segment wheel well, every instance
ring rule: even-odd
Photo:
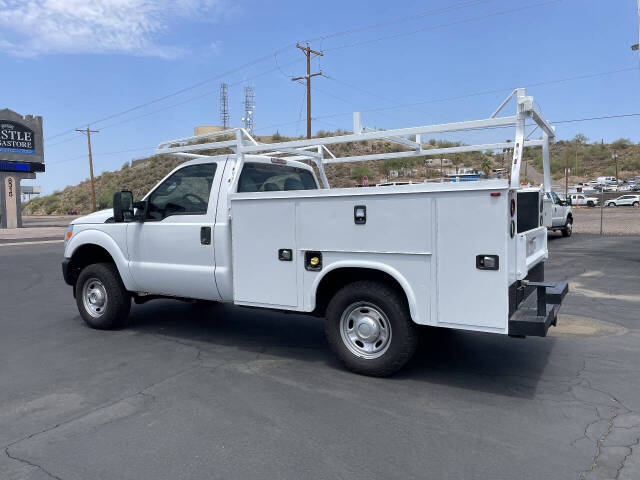
[[[571,213],[570,212],[567,216],[567,220],[571,220],[571,223],[573,223],[573,217]]]
[[[114,260],[107,250],[100,246],[93,244],[87,244],[79,247],[75,250],[71,258],[70,271],[69,269],[70,278],[74,284],[83,268],[84,268],[88,265],[96,263],[108,263],[115,264]]]
[[[375,269],[355,267],[349,267],[347,268],[338,268],[326,274],[318,286],[316,293],[316,302],[314,314],[320,316],[324,316],[327,307],[331,299],[337,291],[346,285],[361,280],[377,281],[395,289],[408,304],[406,293],[398,281],[391,275],[383,271]]]

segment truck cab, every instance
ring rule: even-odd
[[[114,260],[127,291],[134,292],[139,299],[162,296],[213,301],[231,301],[232,297],[230,223],[227,199],[230,187],[239,192],[265,192],[318,189],[319,185],[312,167],[301,162],[253,156],[246,158],[236,182],[233,182],[236,160],[233,154],[186,161],[168,174],[143,198],[133,215],[139,221],[115,222],[113,210],[106,210],[78,218],[71,223],[69,239],[65,245],[65,278],[74,286],[82,269],[90,258],[111,256]]]

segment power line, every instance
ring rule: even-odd
[[[288,45],[266,55],[261,56],[246,63],[228,70],[222,73],[198,82],[160,97],[148,101],[109,115],[97,119],[86,123],[90,126],[131,112],[159,102],[194,89],[206,84],[220,79],[255,65],[263,61],[270,59],[272,55],[283,52],[296,44],[288,44]],[[75,130],[76,129],[69,129],[47,138],[49,140],[59,137]]]
[[[291,43],[262,56],[256,58],[238,66],[216,75],[167,94],[133,106],[124,110],[110,114],[89,122],[83,122],[87,125],[94,125],[126,114],[176,96],[222,78],[260,63],[288,50],[297,44]],[[473,0],[446,7],[439,9],[416,13],[410,17],[402,17],[366,26],[317,37],[317,41],[351,34],[360,31],[368,30],[423,17],[443,13],[491,2],[496,0]],[[73,132],[75,127],[46,138],[47,141]],[[547,2],[500,13],[502,14],[519,11],[523,9],[555,2],[562,0],[553,0]],[[407,32],[399,35],[407,35],[426,30],[420,29],[413,32]],[[448,25],[439,25],[434,28],[441,28]],[[346,48],[347,46],[331,48],[333,49]],[[388,37],[383,37],[373,41],[379,41]],[[468,22],[476,18],[464,20]],[[456,22],[449,25],[455,25],[460,22]],[[488,18],[484,16],[478,18]]]
[[[455,96],[438,98],[417,102],[401,104],[391,106],[360,110],[364,113],[377,112],[385,110],[411,107],[434,103],[465,99],[485,95],[506,92],[513,90],[510,86],[505,88],[494,89]],[[525,89],[534,87],[600,77],[610,75],[632,71],[639,71],[638,67],[626,68],[562,78],[542,81],[524,85]],[[219,92],[219,90],[215,89],[162,108],[104,126],[101,130],[110,128],[158,113],[162,111],[180,106]],[[257,128],[256,131],[261,131],[296,124],[298,120],[285,122]],[[352,111],[312,117],[312,120],[321,120],[343,116],[352,115]],[[316,87],[312,87],[313,89],[342,101],[348,102],[347,100],[325,91]],[[77,139],[73,137],[48,146],[49,148]],[[251,79],[270,73],[278,69],[277,67],[251,77]],[[302,61],[297,59],[285,65],[287,66]],[[363,89],[361,90],[380,98],[384,98]],[[346,83],[329,76],[333,80],[346,85]],[[50,164],[62,163],[72,160],[64,160],[60,162],[51,162]],[[230,85],[235,85],[242,82],[235,82]],[[628,116],[635,116],[634,113]]]
[[[137,152],[142,151],[155,150],[155,146],[151,147],[139,148],[116,151],[106,152],[99,152],[92,155],[95,157],[99,157],[112,155],[126,153]],[[48,162],[47,165],[55,165],[69,162],[78,160],[85,157],[87,155],[83,154],[82,155],[55,162]]]
[[[493,2],[496,0],[474,0],[456,4],[451,6],[437,9],[420,12],[417,12],[411,16],[399,17],[385,21],[361,27],[358,27],[306,40],[308,42],[312,42],[321,41],[341,36],[344,36],[359,32],[383,27],[394,24],[417,20],[429,16],[445,13],[452,11],[475,6],[487,3]]]
[[[133,117],[109,124],[100,128],[103,130],[153,115],[157,113],[189,103],[214,94],[219,94],[219,89],[214,90],[210,90],[196,96],[191,97],[187,99],[174,104],[170,105]],[[272,68],[255,75],[236,82],[229,83],[228,86],[234,86],[242,83],[247,80],[251,80],[270,73],[276,70],[276,68]],[[301,62],[303,60],[297,59],[285,65],[286,66]]]
[[[578,119],[564,120],[556,121],[552,121],[553,124],[559,124],[581,122],[599,120],[615,119],[620,118],[635,117],[640,116],[640,113],[632,113],[630,114],[608,115],[594,117],[590,117]]]
[[[551,124],[559,124],[574,123],[625,118],[640,117],[640,112],[636,113],[632,113],[611,115],[606,115],[560,120],[556,121],[550,120]],[[140,148],[107,152],[100,152],[93,155],[97,157],[125,153],[150,150],[156,150],[154,146]],[[514,128],[511,126],[498,126],[494,127],[478,127],[461,130],[462,131],[489,130],[498,129]],[[295,119],[295,121],[262,127],[255,130],[264,130],[297,123],[300,121]],[[85,158],[85,154],[60,161],[47,163],[50,165],[58,164]],[[320,116],[313,119],[340,129],[342,127],[322,120]],[[527,125],[532,126],[533,124]]]
[[[359,46],[377,42],[384,40],[388,40],[423,32],[472,22],[478,20],[482,20],[499,16],[502,16],[534,8],[561,2],[563,0],[547,0],[549,1],[540,2],[523,6],[518,8],[510,9],[497,12],[480,16],[476,16],[448,23],[425,27],[407,32],[402,32],[363,41],[351,43],[325,49],[325,51],[331,51]]]
[[[395,105],[387,107],[380,107],[362,110],[363,113],[380,111],[411,107],[435,103],[459,100],[491,94],[513,91],[513,87],[506,87],[504,88],[494,89],[454,96],[438,98],[415,102]],[[608,75],[632,71],[638,71],[639,67],[629,67],[631,68],[618,69],[610,71],[582,75],[578,76],[555,79],[527,84],[522,85],[523,88],[529,88],[566,82],[585,79],[595,78]],[[351,115],[353,112],[343,112],[341,113],[332,114],[319,118],[329,118],[337,116]]]

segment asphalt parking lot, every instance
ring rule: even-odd
[[[417,357],[397,377],[376,379],[350,374],[334,361],[325,343],[320,319],[226,306],[201,307],[179,302],[159,301],[133,307],[129,328],[107,333],[89,329],[81,321],[69,288],[62,280],[60,265],[62,244],[0,245],[0,479],[229,479],[300,478],[621,479],[640,479],[640,236],[600,237],[577,233],[569,239],[551,237],[548,279],[570,279],[571,290],[562,308],[559,324],[548,338],[514,339],[496,335],[426,329]]]

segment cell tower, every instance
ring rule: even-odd
[[[227,129],[229,125],[228,95],[228,84],[224,83],[220,83],[220,104],[219,108],[220,114],[220,120],[224,129]]]
[[[254,88],[250,86],[245,86],[245,100],[244,104],[245,110],[244,117],[241,119],[244,123],[244,128],[248,133],[252,134],[255,125],[254,121],[255,103],[255,95]]]

